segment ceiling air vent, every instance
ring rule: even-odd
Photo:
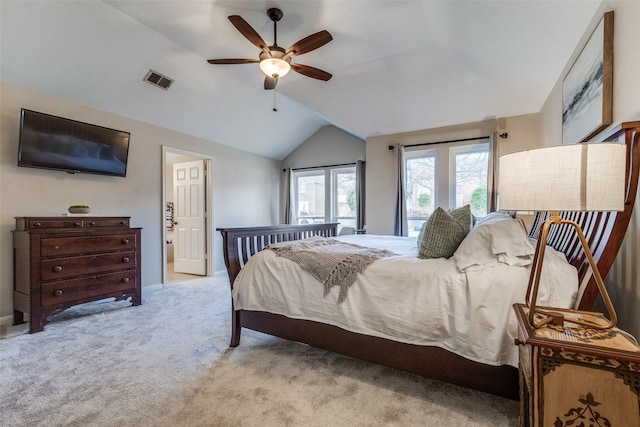
[[[149,71],[144,78],[144,81],[166,90],[173,84],[174,80],[159,73],[153,70],[149,70]]]

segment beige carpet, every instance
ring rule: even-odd
[[[229,349],[230,300],[227,279],[196,279],[167,289],[143,290],[143,306],[125,307],[122,302],[93,303],[64,311],[39,334],[13,336],[0,340],[0,425],[5,426],[498,426],[518,425],[518,403],[513,401],[430,380],[244,329],[241,346]]]

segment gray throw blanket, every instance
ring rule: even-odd
[[[317,236],[300,240],[273,244],[265,248],[274,251],[276,255],[284,257],[297,263],[323,284],[325,297],[329,292],[332,286],[340,286],[340,290],[338,302],[341,303],[346,297],[347,291],[356,279],[358,274],[364,270],[377,259],[397,255],[390,251],[365,247],[340,241],[335,239]]]

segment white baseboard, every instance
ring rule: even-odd
[[[142,291],[151,291],[159,289],[161,289],[164,287],[162,283],[156,283],[158,284],[146,285],[142,286]]]
[[[0,317],[0,325],[12,325],[13,321],[13,315],[10,315],[6,316]]]

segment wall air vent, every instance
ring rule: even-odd
[[[144,78],[144,82],[145,81],[153,85],[161,88],[166,90],[173,84],[174,80],[157,72],[153,70],[149,70],[149,71]]]

